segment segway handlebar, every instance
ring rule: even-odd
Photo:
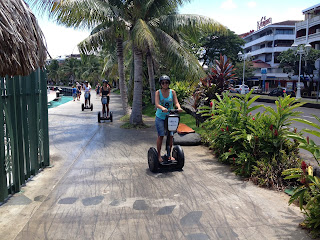
[[[180,112],[176,109],[171,109],[167,111],[169,112],[168,113],[172,114],[176,114]],[[162,110],[162,112],[163,112],[163,111]]]

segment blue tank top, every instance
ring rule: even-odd
[[[170,88],[169,96],[166,98],[164,98],[161,92],[161,90],[159,90],[159,104],[164,107],[168,109],[169,110],[173,109],[173,96],[172,91]],[[162,110],[158,108],[156,112],[156,116],[161,119],[165,120],[166,115],[170,113],[161,112],[163,111]]]

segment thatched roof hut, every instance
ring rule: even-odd
[[[46,45],[44,40],[44,36],[39,26],[35,17],[29,8],[23,0],[0,0],[0,76],[10,75],[8,76],[20,75],[24,76],[29,74],[36,69],[45,65],[46,55]]]

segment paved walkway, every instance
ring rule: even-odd
[[[97,123],[97,112],[100,108],[100,103],[93,92],[94,111],[80,111],[81,102],[70,102],[49,110],[50,136],[50,152],[52,168],[47,168],[27,183],[22,192],[15,195],[5,204],[0,207],[0,239],[140,239],[185,239],[189,240],[226,239],[309,239],[305,232],[297,226],[303,218],[297,206],[287,206],[288,197],[284,194],[259,188],[249,182],[243,181],[230,172],[228,167],[217,162],[209,150],[203,146],[183,147],[186,158],[186,164],[183,172],[168,172],[153,174],[149,172],[147,164],[147,149],[155,145],[156,133],[153,120],[149,118],[145,121],[152,127],[141,130],[125,130],[120,128],[121,106],[120,95],[111,95],[111,107],[114,113],[114,123]]]

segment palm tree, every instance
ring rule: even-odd
[[[120,22],[111,22],[105,21],[100,24],[94,28],[89,37],[84,40],[78,45],[81,52],[84,53],[88,53],[94,51],[101,50],[101,47],[105,47],[108,46],[110,50],[113,47],[111,43],[113,43],[116,38],[116,50],[118,70],[120,88],[120,92],[122,101],[122,105],[125,115],[129,113],[127,92],[126,88],[124,72],[124,67],[123,44],[123,38],[125,37],[126,27]]]
[[[186,35],[198,35],[202,32],[200,30],[209,32],[226,31],[224,27],[211,19],[194,15],[183,15],[175,14],[163,15],[163,13],[172,13],[173,11],[181,1],[152,1],[142,0],[138,1],[132,1],[137,4],[134,9],[130,12],[132,25],[130,29],[130,36],[133,41],[134,55],[134,90],[132,110],[130,118],[130,124],[142,124],[142,57],[144,52],[154,56],[156,53],[155,49],[159,47],[161,52],[166,52],[169,60],[173,64],[177,65],[181,69],[187,69],[188,74],[198,77],[204,77],[205,73],[195,57],[181,44],[174,38],[175,32],[180,32]],[[148,67],[151,68],[151,62],[149,58]],[[149,69],[152,75],[153,69]]]
[[[166,52],[167,60],[181,69],[191,76],[199,78],[206,75],[197,60],[190,52],[187,48],[173,37],[175,32],[179,32],[182,35],[199,35],[205,31],[207,35],[210,32],[225,31],[226,29],[220,24],[211,19],[195,15],[180,15],[173,13],[177,6],[186,1],[180,0],[141,0],[119,1],[106,2],[99,0],[76,0],[70,1],[66,0],[55,5],[48,4],[48,1],[38,0],[43,2],[42,8],[49,6],[58,21],[68,26],[78,27],[79,25],[91,26],[100,24],[100,30],[92,35],[86,42],[89,50],[89,45],[93,45],[97,49],[113,33],[117,33],[120,46],[126,33],[128,33],[128,37],[132,42],[133,46],[134,66],[134,89],[132,111],[130,118],[130,122],[135,125],[142,124],[142,74],[143,56],[148,50],[152,56],[156,56],[156,49],[159,48],[161,52]],[[119,62],[119,68],[122,68],[123,63]],[[119,59],[122,52],[120,48]]]

